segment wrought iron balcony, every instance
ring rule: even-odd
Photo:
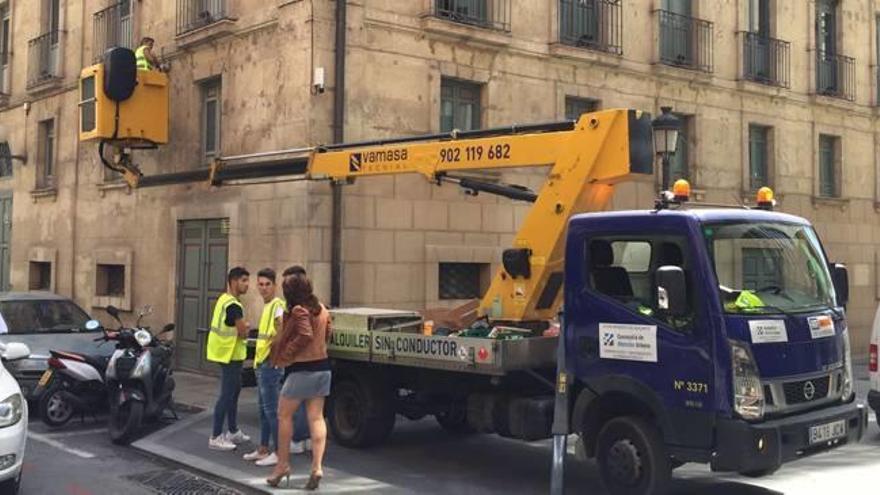
[[[94,61],[100,60],[106,50],[116,47],[134,48],[134,43],[132,31],[131,0],[124,0],[93,14]]]
[[[788,42],[760,35],[752,32],[742,32],[743,50],[743,78],[764,84],[788,88],[790,87],[790,43]]]
[[[559,0],[559,35],[561,43],[584,48],[618,54],[622,54],[622,42],[621,38],[622,26],[622,0]]]
[[[819,51],[817,54],[817,83],[816,90],[817,94],[840,98],[852,101],[855,99],[855,88],[854,84],[855,76],[855,63],[854,58],[836,54],[830,54]]]
[[[510,31],[511,0],[434,0],[434,5],[433,15],[450,21],[503,31]]]
[[[663,64],[711,73],[713,69],[713,22],[674,13],[666,10],[659,10],[660,42],[660,60]]]
[[[60,68],[60,48],[61,31],[50,31],[28,41],[28,70],[27,87],[33,87],[41,84],[61,77]]]
[[[229,17],[226,0],[177,0],[177,33],[178,35],[213,24]]]

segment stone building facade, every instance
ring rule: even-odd
[[[632,107],[655,112],[670,105],[686,120],[684,151],[668,175],[689,177],[700,201],[717,202],[751,201],[754,187],[766,183],[775,188],[783,210],[814,220],[831,258],[849,264],[852,296],[849,312],[856,353],[865,354],[868,326],[880,294],[880,203],[877,30],[880,7],[872,0],[692,0],[360,0],[347,2],[343,135],[346,141],[432,133],[442,130],[559,120],[590,108]],[[214,157],[327,144],[334,136],[336,2],[328,0],[124,0],[8,0],[0,3],[0,142],[6,142],[13,158],[0,162],[0,212],[6,218],[0,241],[0,281],[13,290],[48,289],[70,296],[96,315],[110,303],[128,310],[152,303],[155,323],[178,322],[181,366],[199,368],[201,332],[227,266],[242,264],[253,270],[304,263],[324,298],[329,297],[333,235],[330,187],[322,183],[277,183],[216,188],[195,184],[131,191],[101,168],[94,143],[78,143],[79,72],[114,44],[134,47],[143,35],[156,38],[156,53],[170,64],[170,143],[157,150],[136,152],[135,159],[147,175],[203,167]],[[432,187],[418,176],[365,179],[342,189],[342,304],[418,308],[452,303],[485,286],[527,207],[487,196],[469,197],[450,186]],[[649,207],[659,179],[620,185],[613,208]],[[543,178],[533,170],[505,172],[503,180],[537,187]],[[255,289],[246,299],[250,311],[260,309]]]

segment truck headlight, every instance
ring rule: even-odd
[[[732,362],[734,402],[734,410],[741,418],[748,420],[758,420],[762,418],[764,413],[765,400],[763,392],[763,388],[755,361],[748,345],[737,341],[730,340]]]
[[[23,413],[22,395],[17,393],[0,402],[0,428],[7,427],[17,424],[21,420]]]
[[[847,402],[851,400],[853,393],[853,377],[852,366],[851,347],[847,328],[841,334],[843,342],[843,351],[844,349],[843,364],[844,372],[841,398],[843,402]]]

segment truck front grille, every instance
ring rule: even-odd
[[[784,383],[783,388],[786,404],[790,405],[811,402],[827,398],[829,392],[830,376],[825,376],[808,380],[804,380]]]

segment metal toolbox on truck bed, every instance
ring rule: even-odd
[[[511,371],[554,367],[556,362],[557,337],[536,337],[513,340],[500,340],[485,338],[438,336],[429,336],[411,332],[413,327],[421,329],[421,318],[418,313],[412,312],[367,308],[332,309],[333,319],[331,340],[328,347],[328,352],[332,358],[474,373],[494,375],[501,375]],[[407,321],[413,314],[418,318],[417,325],[411,320]],[[393,331],[405,328],[409,331]]]

